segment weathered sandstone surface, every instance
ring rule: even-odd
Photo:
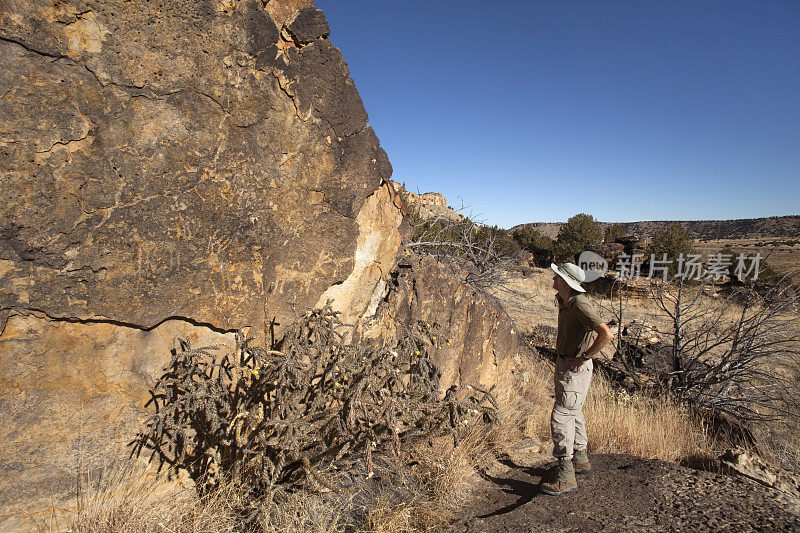
[[[510,391],[514,372],[523,362],[520,358],[530,356],[505,309],[495,300],[463,281],[467,275],[456,264],[439,261],[433,255],[410,253],[401,256],[384,292],[384,296],[374,315],[365,316],[362,325],[362,333],[366,338],[380,334],[401,337],[407,327],[432,327],[434,333],[447,336],[438,340],[438,348],[432,355],[442,372],[442,385],[445,389],[451,385],[468,385],[497,386],[497,395],[502,402]]]
[[[398,246],[400,217],[378,188],[392,171],[368,120],[341,53],[325,38],[329,30],[320,11],[308,6],[280,31],[260,2],[31,2],[5,3],[2,15],[0,128],[4,199],[2,210],[3,310],[35,309],[53,318],[105,319],[148,329],[172,317],[183,317],[224,330],[250,326],[256,336],[263,335],[267,307],[280,322],[292,317],[291,303],[299,309],[313,305],[326,288],[351,276],[359,231],[369,232],[389,244],[369,250],[383,253]],[[367,198],[376,195],[367,208],[374,212],[378,203],[395,212],[381,218],[379,229],[355,221]],[[393,254],[371,260],[391,263]]]
[[[450,289],[460,284],[442,272],[426,279],[427,262],[414,266],[418,287],[389,293],[389,285],[406,283],[395,267],[405,227],[400,204],[389,184],[391,166],[367,120],[367,114],[340,51],[330,43],[328,21],[310,0],[8,0],[0,3],[0,256],[0,474],[0,508],[9,514],[74,497],[75,472],[99,467],[118,456],[142,418],[148,388],[165,363],[177,337],[190,338],[195,345],[231,345],[231,331],[246,327],[257,341],[263,341],[271,324],[285,325],[311,307],[331,300],[346,322],[412,320],[444,313],[442,320],[462,328],[464,351],[444,363],[447,379],[494,379],[498,372],[496,315]],[[441,296],[426,295],[435,278],[449,286]]]

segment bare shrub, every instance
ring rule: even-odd
[[[655,283],[652,290],[655,303],[669,319],[670,329],[664,332],[671,341],[669,353],[670,368],[666,382],[669,392],[688,404],[728,413],[745,422],[763,422],[795,424],[800,405],[800,388],[791,370],[796,368],[800,347],[798,332],[798,296],[784,286],[777,285],[761,295],[752,286],[744,287],[727,297],[714,300],[706,297],[703,287],[689,287],[680,279],[674,283]]]
[[[761,454],[779,459],[785,467],[798,468],[798,454],[792,451],[800,442],[800,437],[795,429],[800,418],[800,358],[800,300],[794,288],[784,282],[766,285],[760,281],[720,288],[705,280],[689,283],[677,275],[672,281],[650,281],[649,299],[656,311],[651,329],[664,341],[646,345],[638,334],[641,330],[628,327],[630,335],[622,337],[623,327],[614,341],[616,366],[614,371],[622,371],[637,390],[653,397],[663,395],[705,417],[721,433],[718,437],[751,444],[757,437],[762,443]],[[627,300],[621,289],[607,307],[619,324],[624,324]]]
[[[507,231],[496,226],[490,226],[476,222],[469,217],[457,220],[439,216],[425,220],[419,217],[411,216],[413,230],[412,237],[407,245],[408,249],[428,251],[441,260],[450,260],[455,262],[465,274],[464,281],[481,291],[506,288],[505,273],[519,260],[520,246]]]

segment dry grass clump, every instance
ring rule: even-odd
[[[522,437],[542,442],[550,442],[550,415],[554,401],[553,364],[532,354],[532,358],[527,361],[520,380],[515,388],[515,401],[506,409],[513,412],[512,418],[513,422],[508,425],[517,427]],[[513,439],[513,433],[508,432],[506,439]]]
[[[713,456],[713,443],[701,420],[667,399],[630,395],[622,391],[615,391],[605,377],[595,372],[584,409],[589,437],[590,453],[621,453],[670,461],[677,461]],[[518,388],[515,411],[518,417],[526,417],[516,423],[523,436],[542,442],[550,441],[550,415],[553,405],[553,365],[545,360],[530,362],[524,375],[526,379]]]
[[[456,519],[454,513],[469,497],[473,476],[493,461],[499,453],[498,445],[502,431],[507,425],[497,426],[473,425],[454,446],[452,438],[444,437],[417,443],[410,452],[404,465],[395,465],[391,478],[387,478],[387,483],[381,485],[369,504],[365,505],[363,531],[378,532],[428,531],[442,528]]]
[[[239,531],[246,522],[250,530],[264,532],[333,532],[354,531],[392,533],[440,529],[453,521],[455,510],[468,498],[472,476],[496,457],[496,444],[503,441],[501,429],[474,425],[454,447],[452,438],[444,437],[419,442],[403,457],[384,464],[376,464],[376,477],[354,490],[322,494],[305,491],[279,491],[259,502],[248,501],[241,487],[223,484],[200,497],[190,480],[180,482],[130,466],[115,468],[86,484],[81,495],[77,516],[69,527],[70,531],[88,533],[159,531],[183,533]]]
[[[81,475],[84,486],[77,499],[77,515],[68,530],[83,533],[118,533],[151,531],[191,532],[210,531],[221,532],[235,532],[237,518],[231,504],[237,500],[236,491],[231,487],[224,487],[207,495],[203,499],[199,498],[191,482],[185,483],[167,479],[165,475],[154,475],[151,468],[146,472],[135,462],[108,468],[94,480],[87,474]]]
[[[314,533],[336,533],[354,530],[348,519],[348,513],[352,501],[348,498],[327,498],[322,495],[303,491],[291,493],[284,493],[268,501],[262,502],[258,510],[259,518],[253,526],[252,530],[268,533],[303,532]]]
[[[390,498],[377,500],[375,507],[368,510],[365,514],[365,523],[360,531],[367,533],[399,533],[436,530],[446,526],[454,520],[454,515],[448,509],[439,507],[435,503],[422,501],[416,502],[406,502],[392,503]]]
[[[275,494],[273,499],[245,507],[246,496],[241,486],[222,484],[200,497],[190,480],[180,481],[142,470],[139,465],[130,465],[111,467],[95,481],[89,480],[78,500],[78,511],[68,530],[76,533],[161,532],[186,533],[224,533],[241,531],[243,523],[248,522],[252,530],[266,532],[316,532],[323,533],[345,531],[347,524],[345,515],[347,500],[324,499],[321,495],[304,492]],[[242,515],[243,507],[257,517],[254,521]],[[41,531],[49,531],[59,524],[49,524]]]
[[[714,444],[701,420],[673,402],[664,398],[650,398],[639,395],[631,395],[624,391],[615,391],[603,376],[595,374],[584,409],[591,452],[596,453],[621,453],[668,461],[676,461],[713,457]]]

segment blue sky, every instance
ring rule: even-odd
[[[505,227],[531,221],[561,221],[583,211],[602,221],[747,218],[800,213],[800,1],[679,0],[438,2],[361,0],[316,0],[330,22],[332,42],[342,50],[374,128],[394,167],[394,178],[415,192],[441,191],[455,208],[463,204],[475,219]]]

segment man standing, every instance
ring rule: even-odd
[[[588,391],[593,369],[592,359],[613,337],[609,328],[602,320],[587,297],[581,284],[585,279],[585,272],[575,264],[566,263],[561,266],[550,264],[555,273],[553,286],[557,291],[556,297],[559,309],[556,349],[557,356],[554,379],[555,387],[555,402],[551,417],[551,431],[554,444],[554,455],[558,462],[552,479],[541,484],[542,491],[548,494],[557,495],[578,490],[575,474],[588,473],[591,468],[587,452],[587,436],[582,408]],[[591,331],[597,333],[596,340],[591,341]]]

